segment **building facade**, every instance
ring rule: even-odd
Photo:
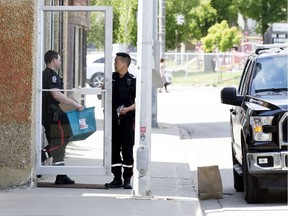
[[[0,188],[6,188],[24,185],[30,187],[36,184],[36,155],[35,122],[40,120],[35,116],[36,110],[36,100],[35,98],[37,82],[37,59],[36,55],[38,47],[37,36],[38,32],[38,14],[39,4],[45,4],[46,6],[89,5],[89,0],[19,0],[15,1],[7,0],[0,0],[0,80],[0,147]],[[65,77],[66,88],[84,85],[85,67],[86,39],[86,29],[89,28],[89,20],[85,14],[76,12],[67,14],[55,13],[45,13],[45,23],[43,28],[45,32],[44,45],[44,50],[54,49],[63,54],[62,59],[62,68],[60,73]],[[74,62],[70,65],[66,62]]]

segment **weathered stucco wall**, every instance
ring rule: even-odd
[[[0,188],[21,185],[31,185],[34,174],[35,155],[34,124],[33,116],[34,102],[33,89],[35,85],[35,69],[36,67],[34,47],[36,43],[35,37],[36,37],[35,25],[36,21],[36,11],[37,1],[33,0],[0,0],[0,105]]]

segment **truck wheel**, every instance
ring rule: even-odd
[[[244,151],[243,158],[243,177],[245,193],[245,199],[247,203],[263,203],[264,189],[259,188],[259,186],[257,178],[253,176],[249,173],[247,164],[246,155],[246,151]]]
[[[243,176],[238,174],[233,167],[233,173],[234,185],[234,189],[238,192],[243,192],[244,190]],[[239,163],[236,158],[234,152],[232,148],[232,153],[233,165],[239,164]]]

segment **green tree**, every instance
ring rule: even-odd
[[[192,1],[187,1],[186,7],[184,1],[170,0],[166,0],[166,25],[165,23],[166,29],[166,48],[170,49],[174,49],[179,46],[180,42],[184,40],[187,36],[187,30],[189,27],[189,16],[188,14],[190,10],[190,8],[194,6],[194,2]],[[182,16],[183,18],[183,23],[177,23],[177,16]]]
[[[115,12],[114,14],[116,15],[113,21],[118,22],[117,29],[115,29],[115,43],[121,43],[129,45],[130,44],[135,46],[137,42],[137,19],[138,1],[136,0],[112,0],[113,8]]]
[[[228,21],[230,27],[231,26],[238,26],[237,22],[238,18],[238,13],[237,0],[211,0],[211,7],[215,9],[217,12],[216,22],[219,23],[223,21],[224,20]]]
[[[287,22],[287,0],[238,0],[238,7],[241,14],[245,17],[254,19],[257,23],[257,25],[256,32],[261,33],[262,37],[269,26],[269,24],[276,22]]]
[[[91,27],[88,32],[87,36],[87,40],[88,46],[91,45],[95,47],[100,50],[104,48],[105,40],[105,33],[104,35],[105,29],[105,20],[104,13],[100,12],[92,12],[91,15]]]
[[[90,5],[97,6],[113,6],[113,43],[123,43],[129,45],[136,45],[137,41],[137,16],[136,18],[138,4],[138,0],[92,0]],[[97,40],[94,34],[102,34],[104,39],[104,18],[100,13],[96,13],[97,17],[92,19],[91,24],[93,31],[100,31],[97,33],[89,32],[88,38],[88,42],[91,42],[96,45],[98,42],[94,40]],[[103,21],[101,24],[100,20]]]
[[[230,26],[236,25],[237,21],[237,16],[238,11],[236,1],[238,0],[192,0],[188,1],[184,0],[166,0],[166,47],[169,49],[173,49],[180,45],[181,42],[194,42],[199,40],[203,37],[208,34],[208,29],[214,24],[223,20],[229,20]],[[176,16],[179,14],[183,15],[185,22],[179,26],[176,21]]]
[[[212,7],[210,3],[211,3],[210,0],[202,0],[204,1],[200,1],[198,5],[192,8],[191,8],[190,12],[191,16],[191,19],[189,23],[189,29],[191,30],[190,37],[190,41],[197,40],[197,41],[201,39],[202,37],[206,35],[210,26],[216,23],[217,17],[217,11]]]
[[[234,46],[240,44],[241,36],[241,32],[235,27],[231,27],[230,29],[228,23],[225,19],[220,23],[218,23],[212,26],[208,29],[208,33],[206,37],[202,38],[201,41],[202,41],[204,46],[204,50],[207,52],[211,52],[217,49],[222,52],[224,52],[230,49]]]

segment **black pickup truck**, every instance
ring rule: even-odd
[[[288,163],[287,157],[288,153],[287,149],[288,143],[287,139],[288,103],[288,51],[287,46],[281,46],[272,48],[263,46],[257,49],[248,57],[243,71],[238,89],[234,87],[226,87],[221,90],[221,102],[225,104],[232,105],[230,112],[231,137],[233,166],[234,188],[238,191],[245,191],[245,200],[249,203],[260,203],[264,202],[263,195],[271,189],[287,189],[287,179]]]

